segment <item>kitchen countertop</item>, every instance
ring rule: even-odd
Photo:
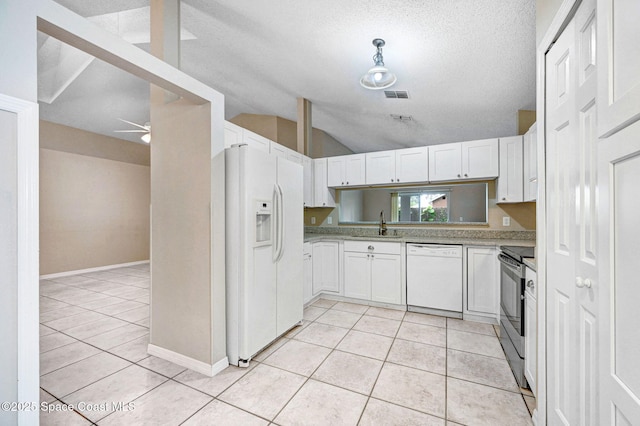
[[[417,236],[353,236],[342,234],[330,234],[308,233],[304,236],[304,242],[310,242],[326,240],[335,240],[374,241],[380,241],[406,243],[446,244],[459,245],[489,246],[514,245],[531,247],[535,247],[535,240],[500,239],[478,238],[457,238]]]
[[[537,271],[537,263],[536,258],[523,258],[523,263],[528,267],[534,271]]]

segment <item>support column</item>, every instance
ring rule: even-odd
[[[305,155],[310,156],[312,149],[312,104],[308,99],[302,98],[297,98],[297,151]]]
[[[151,0],[151,54],[161,59],[176,68],[180,69],[180,0]]]

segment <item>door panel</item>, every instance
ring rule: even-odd
[[[547,173],[548,217],[547,280],[551,307],[547,320],[549,331],[548,350],[550,354],[548,370],[548,384],[553,393],[550,402],[549,423],[594,425],[599,423],[597,398],[599,394],[598,358],[599,354],[599,301],[598,268],[601,261],[597,248],[599,227],[596,213],[599,181],[596,171],[596,123],[597,117],[596,96],[597,58],[595,54],[596,26],[596,0],[584,0],[574,17],[547,55]]]
[[[344,293],[346,297],[351,297],[366,300],[370,300],[371,296],[371,267],[370,254],[357,252],[344,252]]]
[[[637,361],[640,350],[640,311],[637,303],[640,298],[640,288],[638,284],[638,254],[640,250],[640,229],[637,218],[637,212],[640,207],[640,188],[637,183],[640,178],[640,121],[599,142],[598,157],[599,194],[602,200],[598,209],[600,237],[598,244],[600,255],[599,278],[594,284],[602,289],[599,300],[600,316],[599,334],[601,343],[599,352],[600,388],[600,424],[637,424],[640,418],[640,372]]]
[[[598,17],[597,29],[599,33],[597,51],[601,59],[598,65],[598,71],[601,76],[598,82],[598,93],[599,113],[598,132],[599,136],[608,136],[621,129],[640,118],[640,75],[638,71],[640,67],[640,26],[638,22],[640,18],[640,5],[637,0],[599,0],[598,5]]]
[[[401,263],[399,255],[388,255],[376,254],[372,255],[371,270],[371,300],[386,303],[401,304]]]
[[[428,152],[427,147],[418,147],[416,148],[411,148],[396,150],[396,182],[406,183],[415,182],[426,182],[429,180],[428,171]]]
[[[303,260],[301,256],[303,248],[303,211],[301,207],[303,202],[303,173],[302,166],[282,158],[277,158],[277,178],[283,194],[282,207],[279,213],[283,215],[282,244],[282,255],[276,266],[277,276],[277,334],[281,334],[303,319]]]

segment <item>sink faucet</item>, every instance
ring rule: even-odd
[[[381,235],[383,236],[387,234],[387,228],[386,223],[384,219],[384,211],[383,209],[380,213],[379,233],[379,235]]]

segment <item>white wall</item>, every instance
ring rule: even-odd
[[[3,348],[0,352],[0,401],[17,401],[17,254],[17,211],[16,200],[17,196],[16,165],[16,114],[0,110],[0,261],[0,275],[2,294],[0,298],[0,337]],[[11,424],[17,422],[17,413],[0,409],[0,424]]]

